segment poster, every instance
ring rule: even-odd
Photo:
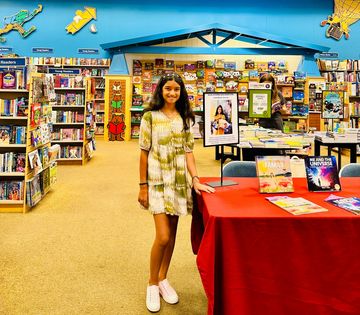
[[[249,82],[249,117],[254,118],[271,118],[271,83],[256,83]]]
[[[239,143],[238,111],[239,110],[238,103],[238,96],[237,92],[209,92],[204,94],[204,146],[210,146],[231,144],[235,144]]]
[[[335,91],[325,90],[324,89],[323,94],[323,95],[322,118],[327,119],[337,119],[344,118],[344,92],[342,91]]]

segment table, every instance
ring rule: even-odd
[[[272,204],[265,199],[266,194],[258,194],[258,178],[231,178],[237,181],[240,185],[217,188],[214,194],[204,193],[197,198],[198,203],[194,210],[191,230],[193,251],[197,254],[197,265],[208,300],[208,314],[225,315],[232,314],[255,315],[341,315],[360,314],[360,217],[323,201],[330,193],[311,193],[307,191],[306,178],[294,178],[295,193],[287,194],[293,197],[303,197],[329,209],[328,212],[295,216]],[[345,196],[360,196],[360,178],[341,178],[342,190],[336,195]],[[203,183],[211,180],[202,178]]]
[[[334,148],[338,148],[338,168],[340,171],[341,165],[341,148],[346,148],[350,149],[350,163],[356,163],[357,161],[357,145],[360,143],[354,142],[345,143],[343,142],[327,142],[326,140],[322,140],[318,139],[315,138],[314,143],[314,155],[316,156],[320,156],[320,148],[321,146],[325,146],[327,147],[328,155],[332,155],[330,151]]]

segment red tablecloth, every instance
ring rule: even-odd
[[[303,197],[328,209],[328,212],[295,216],[272,204],[265,199],[266,194],[258,194],[258,180],[254,178],[235,178],[239,185],[217,188],[214,194],[203,193],[198,199],[198,209],[194,209],[192,227],[192,242],[194,253],[197,253],[197,264],[208,300],[208,314],[275,315],[339,315],[360,314],[360,217],[325,202],[324,199],[331,193],[308,193],[305,179],[294,179],[295,192],[287,195],[294,197]],[[342,196],[360,196],[360,178],[342,178],[342,191],[336,194]],[[202,179],[203,183],[211,179]]]

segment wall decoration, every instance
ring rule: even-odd
[[[349,33],[350,31],[349,26],[357,21],[360,17],[360,8],[359,1],[349,0],[334,0],[334,13],[330,16],[328,16],[327,20],[323,20],[320,25],[324,26],[329,23],[329,25],[325,33],[327,37],[333,38],[339,41],[345,33],[346,40],[350,37]]]
[[[27,10],[21,10],[15,14],[13,15],[4,17],[3,22],[3,27],[0,29],[0,42],[6,42],[6,38],[1,36],[3,34],[5,34],[11,32],[12,30],[16,30],[23,38],[25,38],[35,31],[37,27],[33,26],[31,26],[27,31],[23,26],[24,24],[29,21],[34,17],[41,12],[42,12],[43,6],[39,4],[37,8],[32,11],[31,13]]]
[[[125,80],[110,80],[109,83],[110,88],[109,93],[109,102],[110,104],[109,108],[108,121],[107,127],[109,132],[109,141],[124,141],[124,133],[126,128],[125,119],[125,99],[126,97],[125,92],[126,88],[126,84]]]
[[[84,7],[84,11],[78,10],[76,11],[73,20],[68,26],[67,24],[66,31],[69,33],[74,34],[78,32],[80,30],[88,23],[94,19],[95,21],[97,16],[96,13],[96,8],[90,7]]]
[[[97,33],[97,29],[95,24],[93,23],[92,23],[89,28],[92,34],[93,33]]]

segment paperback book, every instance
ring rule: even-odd
[[[324,191],[340,191],[341,187],[338,174],[336,159],[334,156],[309,156],[305,158],[305,164],[307,183],[309,191],[319,192]]]
[[[287,156],[256,156],[256,164],[257,176],[259,180],[259,193],[271,193],[292,192],[294,191],[291,171],[290,166],[290,158]]]
[[[320,206],[310,201],[300,197],[296,198],[292,198],[287,196],[276,196],[272,197],[266,197],[269,201],[285,210],[290,213],[294,215],[299,215],[315,213],[328,211],[327,209]]]
[[[360,198],[356,197],[346,197],[346,198],[333,195],[331,195],[326,199],[324,200],[334,205],[343,209],[347,210],[356,215],[360,215]]]

